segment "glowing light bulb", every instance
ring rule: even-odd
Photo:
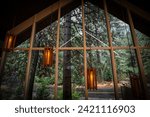
[[[10,36],[8,40],[7,48],[10,49],[12,45],[13,40],[13,36]]]

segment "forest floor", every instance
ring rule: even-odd
[[[104,83],[98,83],[97,86],[97,90],[92,91],[94,90],[89,90],[88,93],[88,99],[91,100],[114,100],[115,99],[114,96],[114,90],[113,83],[111,82],[106,82]]]
[[[88,90],[88,99],[91,100],[115,100],[114,87],[113,83],[111,82],[106,82],[104,83],[98,83],[97,86],[97,90]],[[119,90],[119,94],[120,100],[122,98],[120,90]],[[118,84],[119,88],[120,89],[121,84],[120,83]],[[83,97],[80,99],[85,99],[84,94]]]

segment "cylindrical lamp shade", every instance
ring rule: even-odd
[[[46,47],[45,49],[44,47],[43,60],[43,64],[45,67],[50,66],[52,66],[53,62],[53,48],[52,47],[50,48],[51,47]]]
[[[16,38],[16,36],[12,34],[7,34],[6,38],[5,39],[4,50],[9,51],[13,50],[15,46]]]
[[[94,89],[92,90],[96,89],[97,91],[97,82],[96,73],[96,69],[94,68],[88,68],[87,71],[87,85],[88,89],[91,89],[89,90]]]

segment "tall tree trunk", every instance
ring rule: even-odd
[[[28,94],[28,98],[26,99],[31,100],[32,98],[33,88],[35,76],[37,66],[38,62],[39,55],[39,51],[34,51],[33,54],[33,59],[32,57],[33,61],[33,64],[32,65],[30,79],[29,84],[29,88],[28,91],[29,89]],[[40,41],[39,40],[41,39],[38,39],[36,45],[38,48],[40,45]],[[41,36],[40,35],[40,37],[41,37]],[[34,44],[34,46],[35,46],[35,45]]]
[[[104,80],[102,75],[102,71],[100,67],[98,65],[98,78],[97,79],[99,83],[102,82],[102,84]],[[97,49],[96,51],[97,61],[97,63],[101,65],[100,55],[100,53]],[[103,66],[101,66],[101,67],[102,67]]]
[[[102,73],[102,65],[101,68],[98,66],[98,78],[97,79],[99,83],[102,82],[103,84],[104,80]],[[97,63],[101,65],[101,53],[97,50],[96,49],[97,62]],[[98,29],[96,25],[95,26],[96,31],[95,32],[97,38],[98,33]],[[97,43],[97,46],[99,46],[99,43]]]
[[[72,99],[71,84],[71,52],[69,51],[64,51],[63,56],[63,98],[64,100],[68,100]],[[71,39],[71,13],[70,13],[66,15],[65,17],[65,21],[64,36],[64,42],[66,42]],[[66,44],[66,48],[67,47],[71,46],[71,42],[70,42]]]

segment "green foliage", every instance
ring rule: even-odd
[[[58,100],[62,100],[63,98],[63,90],[61,89],[59,90],[58,91],[57,98]]]
[[[75,100],[79,100],[81,96],[81,94],[79,92],[75,91],[73,91],[72,94],[72,99]],[[62,100],[63,98],[63,90],[62,89],[58,90],[58,92],[57,99]]]
[[[35,76],[35,80],[36,78],[35,82],[38,83],[42,83],[40,84],[44,85],[54,84],[54,77],[41,77]]]
[[[23,87],[22,86],[18,86],[16,89],[16,96],[22,95],[23,93],[23,89],[22,91]]]
[[[38,88],[36,94],[37,92],[35,100],[36,99],[43,100],[44,99],[48,99],[49,94],[50,94],[48,89],[45,89],[47,88],[43,85],[40,85]]]
[[[81,94],[79,92],[75,91],[72,93],[72,99],[75,100],[79,100],[81,96]]]
[[[143,49],[142,52],[142,57],[144,68],[146,78],[149,78],[150,80],[150,50],[148,49]]]
[[[107,70],[104,75],[105,76],[103,76],[105,81],[111,81],[113,77],[112,72],[113,71]]]
[[[39,78],[41,77],[36,76],[36,80],[35,81],[38,85],[38,87],[36,93],[36,99],[48,99],[48,97],[50,94],[49,87],[48,87],[51,82],[52,82],[54,81],[50,80],[50,77],[45,77]]]

